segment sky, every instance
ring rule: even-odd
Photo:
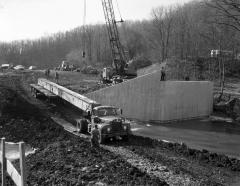
[[[0,0],[0,41],[9,42],[14,40],[29,39],[35,39],[43,36],[47,36],[60,31],[70,30],[83,24],[84,0]],[[112,0],[115,7],[116,18],[120,20],[120,18],[117,6],[117,1],[121,15],[124,20],[136,20],[149,19],[152,8],[160,6],[167,6],[177,4],[182,4],[191,0]],[[105,23],[101,0],[86,0],[86,24]]]

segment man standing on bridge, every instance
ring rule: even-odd
[[[164,67],[162,67],[161,72],[161,81],[165,81],[166,77],[166,73]]]
[[[58,83],[59,77],[59,75],[57,71],[55,73],[55,77],[56,83]]]
[[[99,145],[99,141],[100,135],[98,128],[98,127],[96,124],[94,128],[91,132],[91,147],[97,147],[98,149]]]

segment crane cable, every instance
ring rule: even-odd
[[[119,15],[121,20],[120,21],[122,24],[124,21],[122,18],[122,17],[119,6],[118,0],[116,0],[116,3]],[[124,55],[127,61],[129,60],[129,56],[125,54],[125,53],[124,51]],[[125,34],[126,32],[126,28],[127,27],[123,26],[123,30],[124,34],[126,35],[128,34]]]
[[[86,51],[86,0],[84,0],[84,9],[83,13],[84,11],[83,18],[83,46],[82,57],[85,58],[86,53],[85,49]]]
[[[116,0],[116,3],[118,11],[121,21],[122,23],[123,21],[120,10],[118,0]]]
[[[85,26],[86,22],[86,0],[84,0],[84,9],[83,22],[83,26]]]

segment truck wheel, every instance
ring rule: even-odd
[[[85,119],[81,119],[83,120],[80,120],[80,133],[87,133],[88,129],[88,124],[86,120]]]
[[[35,89],[31,88],[31,94],[34,98],[34,90]]]
[[[104,144],[106,140],[106,139],[100,132],[99,142],[100,144]]]
[[[122,135],[122,140],[125,141],[129,141],[129,135],[124,135],[123,137]]]
[[[37,96],[37,91],[35,89],[33,95],[35,98],[39,98]]]

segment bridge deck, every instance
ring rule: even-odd
[[[46,96],[50,98],[54,98],[59,97],[48,90],[37,84],[30,84],[30,86],[38,91]]]

